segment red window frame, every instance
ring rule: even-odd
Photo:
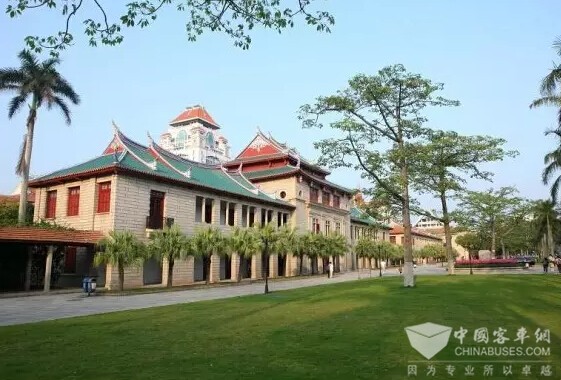
[[[101,213],[110,212],[111,186],[111,182],[109,181],[105,182],[98,183],[98,196],[97,209],[97,213]]]
[[[67,212],[67,216],[75,216],[79,215],[79,207],[80,191],[80,187],[78,186],[79,187],[74,187],[68,188],[68,193]]]
[[[46,213],[45,218],[50,219],[54,219],[56,216],[56,208],[57,194],[57,190],[50,190],[52,191],[47,191],[46,206]]]
[[[322,194],[322,204],[325,205],[329,206],[330,202],[330,193],[323,191]]]
[[[319,190],[314,188],[310,188],[310,201],[313,202],[318,203],[319,195]]]
[[[333,207],[336,208],[340,208],[340,197],[335,195],[333,197]]]

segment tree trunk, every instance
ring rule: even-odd
[[[446,196],[445,192],[441,192],[440,196],[443,214],[443,218],[445,237],[445,247],[446,255],[448,262],[448,274],[453,276],[454,272],[454,257],[452,245],[452,240],[450,224],[449,212],[448,212]]]
[[[554,245],[551,226],[549,219],[549,215],[546,216],[547,226],[547,233],[548,239],[547,237],[548,250],[548,254],[552,256],[554,256]]]
[[[124,289],[124,266],[122,262],[119,262],[118,265],[119,284],[118,290],[121,291],[125,290]]]
[[[501,241],[502,257],[502,258],[506,258],[506,252],[505,248],[504,239],[502,238],[499,240]]]
[[[300,261],[299,262],[299,275],[302,276],[303,270],[303,259],[304,255],[300,255],[298,256]]]
[[[238,283],[241,282],[242,276],[242,271],[243,265],[242,256],[238,254],[239,261],[238,266],[237,281]]]
[[[170,257],[168,260],[168,268],[167,287],[170,288],[171,288],[173,283],[173,275],[174,261],[173,257]]]
[[[401,170],[401,179],[403,184],[402,203],[402,214],[404,229],[404,268],[403,272],[404,278],[404,287],[411,287],[415,286],[415,282],[413,266],[413,252],[411,235],[412,237],[412,228],[410,216],[409,201],[408,176],[408,171],[407,164],[403,163]],[[401,148],[403,152],[403,143],[401,143]]]
[[[18,174],[21,175],[21,180],[20,197],[18,215],[18,225],[23,225],[26,223],[27,205],[27,194],[29,178],[33,139],[34,131],[34,127],[36,120],[38,100],[34,95],[27,120],[27,132],[25,137],[22,167],[17,167]],[[21,173],[19,172],[21,168]]]
[[[491,236],[492,234],[491,248],[492,258],[495,258],[496,244],[496,226],[495,219],[493,216],[491,223]]]
[[[210,283],[210,279],[211,275],[210,270],[211,272],[211,256],[205,256],[204,259],[204,269],[206,273],[206,285],[209,285]]]
[[[264,255],[265,261],[265,286],[264,293],[267,294],[269,293],[268,281],[269,275],[269,260],[268,243],[269,242],[265,241],[264,252],[265,250],[263,257]]]

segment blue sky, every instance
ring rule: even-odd
[[[73,123],[68,127],[58,111],[41,110],[38,116],[32,162],[32,174],[44,174],[99,155],[111,139],[111,121],[115,120],[126,135],[145,143],[147,131],[156,137],[166,129],[169,121],[189,105],[203,104],[221,126],[236,154],[253,138],[257,126],[295,147],[311,160],[318,157],[312,142],[327,135],[324,131],[302,129],[297,117],[298,108],[320,95],[328,95],[346,86],[347,80],[357,73],[373,74],[386,65],[402,63],[408,70],[445,84],[444,96],[462,101],[458,108],[430,110],[429,126],[441,129],[452,129],[464,134],[487,134],[508,139],[508,148],[520,151],[519,157],[489,166],[496,173],[494,184],[470,182],[472,189],[515,185],[524,197],[545,198],[548,192],[540,180],[544,154],[554,146],[554,141],[543,136],[544,129],[555,127],[555,109],[529,110],[528,105],[538,94],[539,81],[558,58],[551,47],[553,40],[561,34],[558,21],[561,5],[558,0],[430,1],[398,0],[375,1],[371,0],[319,0],[316,5],[332,13],[337,20],[331,34],[319,33],[301,23],[280,35],[270,31],[255,30],[251,48],[246,51],[234,47],[231,40],[222,34],[207,32],[194,44],[187,41],[180,13],[169,9],[150,29],[125,29],[125,41],[118,47],[88,47],[79,22],[73,22],[77,44],[64,53],[60,70],[82,96],[82,105],[73,108]],[[23,46],[23,36],[57,30],[60,19],[36,11],[16,20],[4,18],[0,25],[1,67],[17,66],[17,53]],[[13,173],[24,131],[26,109],[9,121],[6,110],[10,95],[3,93],[0,97],[0,127],[2,131],[0,150],[0,193],[10,193],[19,180]],[[356,172],[340,169],[333,172],[331,180],[350,187],[369,186]]]

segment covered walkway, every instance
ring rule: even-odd
[[[27,226],[21,227],[0,227],[0,291],[13,290],[22,290],[29,291],[33,287],[37,289],[40,282],[44,291],[50,291],[53,280],[53,268],[58,278],[59,272],[67,272],[69,276],[78,277],[88,274],[92,268],[94,246],[104,235],[98,231],[76,230]]]

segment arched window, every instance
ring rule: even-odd
[[[206,138],[206,143],[207,147],[212,148],[214,147],[214,137],[212,133],[213,132],[208,132]]]

